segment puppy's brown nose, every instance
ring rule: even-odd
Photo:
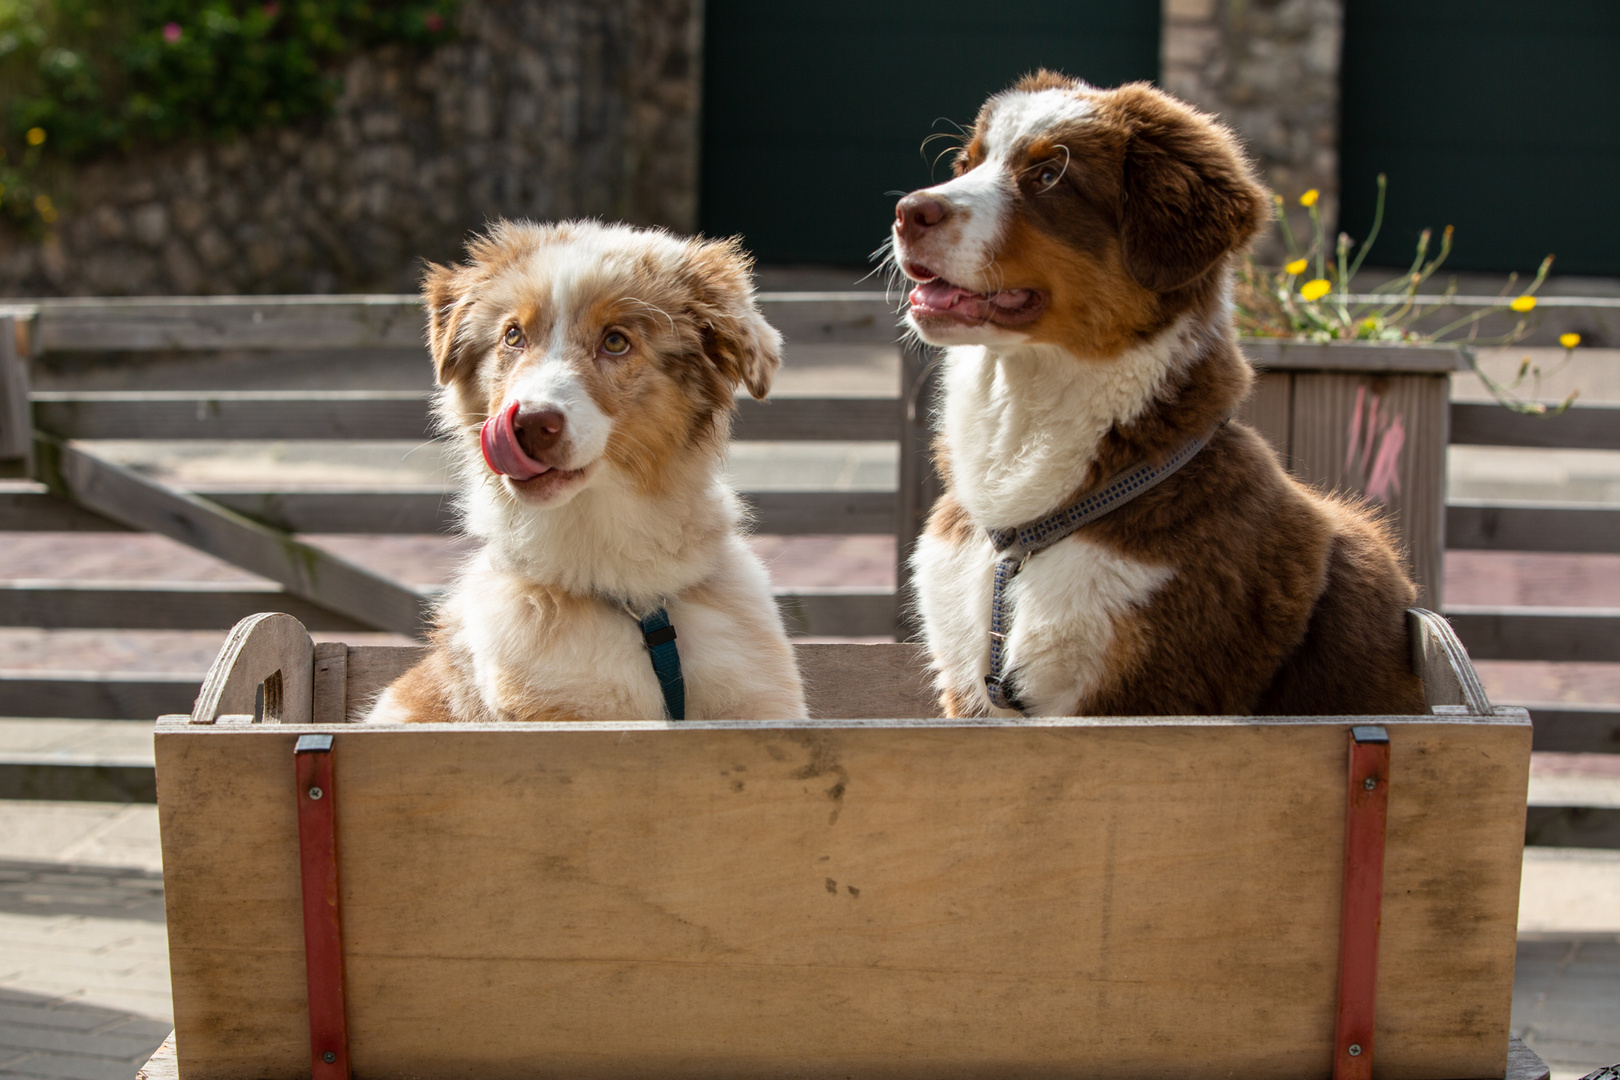
[[[923,192],[914,192],[900,199],[896,207],[896,228],[901,240],[914,240],[947,218],[949,211],[944,202]]]
[[[566,420],[563,414],[555,410],[526,411],[520,409],[513,422],[519,443],[525,453],[538,460],[561,439],[566,426]]]

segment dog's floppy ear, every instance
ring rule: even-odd
[[[436,380],[441,386],[471,368],[473,351],[463,332],[470,303],[470,283],[467,268],[450,267],[427,262],[422,279],[422,300],[428,316],[428,341],[435,368]]]
[[[1129,273],[1142,286],[1159,293],[1170,292],[1199,278],[1227,253],[1248,243],[1265,223],[1269,207],[1264,189],[1256,182],[1235,137],[1225,127],[1142,82],[1119,88],[1114,102],[1130,135],[1124,154],[1120,223],[1124,262]]]
[[[780,366],[782,339],[780,333],[765,320],[755,303],[752,279],[752,258],[742,248],[737,238],[697,243],[690,262],[696,285],[693,312],[701,328],[704,354],[732,385],[743,385],[755,399],[764,399]]]

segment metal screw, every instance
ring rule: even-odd
[[[332,1051],[327,1051],[322,1054],[322,1060],[329,1065],[335,1063],[337,1055]],[[313,789],[312,790],[317,791],[320,789]],[[1357,1048],[1357,1052],[1359,1052],[1359,1048]]]
[[[1362,1047],[1358,1044],[1351,1044],[1348,1048],[1348,1052],[1350,1056],[1357,1057],[1361,1055],[1362,1051]]]
[[[317,786],[312,786],[308,791],[309,797],[313,800],[320,800],[323,796],[323,792],[321,788]]]
[[[1377,785],[1377,780],[1373,777],[1369,777],[1364,780],[1364,785],[1365,790],[1370,791],[1374,790]]]

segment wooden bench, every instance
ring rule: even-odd
[[[1387,811],[1376,966],[1376,1060],[1379,1080],[1546,1076],[1545,1065],[1508,1037],[1531,730],[1524,710],[1492,707],[1445,621],[1414,610],[1410,632],[1432,714],[1406,717],[1249,717],[936,719],[919,649],[908,645],[798,645],[816,718],[801,722],[586,723],[395,727],[352,724],[368,700],[421,650],[315,645],[290,615],[257,615],[238,625],[209,675],[194,714],[159,719],[156,752],[176,1035],[145,1073],[202,1080],[344,1075],[446,1077],[1239,1077],[1256,1080],[1355,1075],[1362,1062],[1335,1060],[1342,892],[1346,878],[1348,757],[1352,725],[1388,732]],[[300,835],[326,809],[336,816],[338,888],[302,892]],[[333,982],[306,962],[305,904],[341,900],[341,977]],[[346,1040],[327,1065],[310,1033],[334,1014]]]

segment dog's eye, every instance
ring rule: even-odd
[[[1047,165],[1042,167],[1037,175],[1037,184],[1043,188],[1052,187],[1061,177],[1062,173],[1056,165]]]
[[[520,347],[524,342],[524,335],[520,328],[516,326],[510,326],[506,331],[503,340],[506,345],[513,348]]]
[[[609,355],[621,356],[629,351],[631,343],[627,335],[619,331],[611,331],[602,338],[601,349]]]

